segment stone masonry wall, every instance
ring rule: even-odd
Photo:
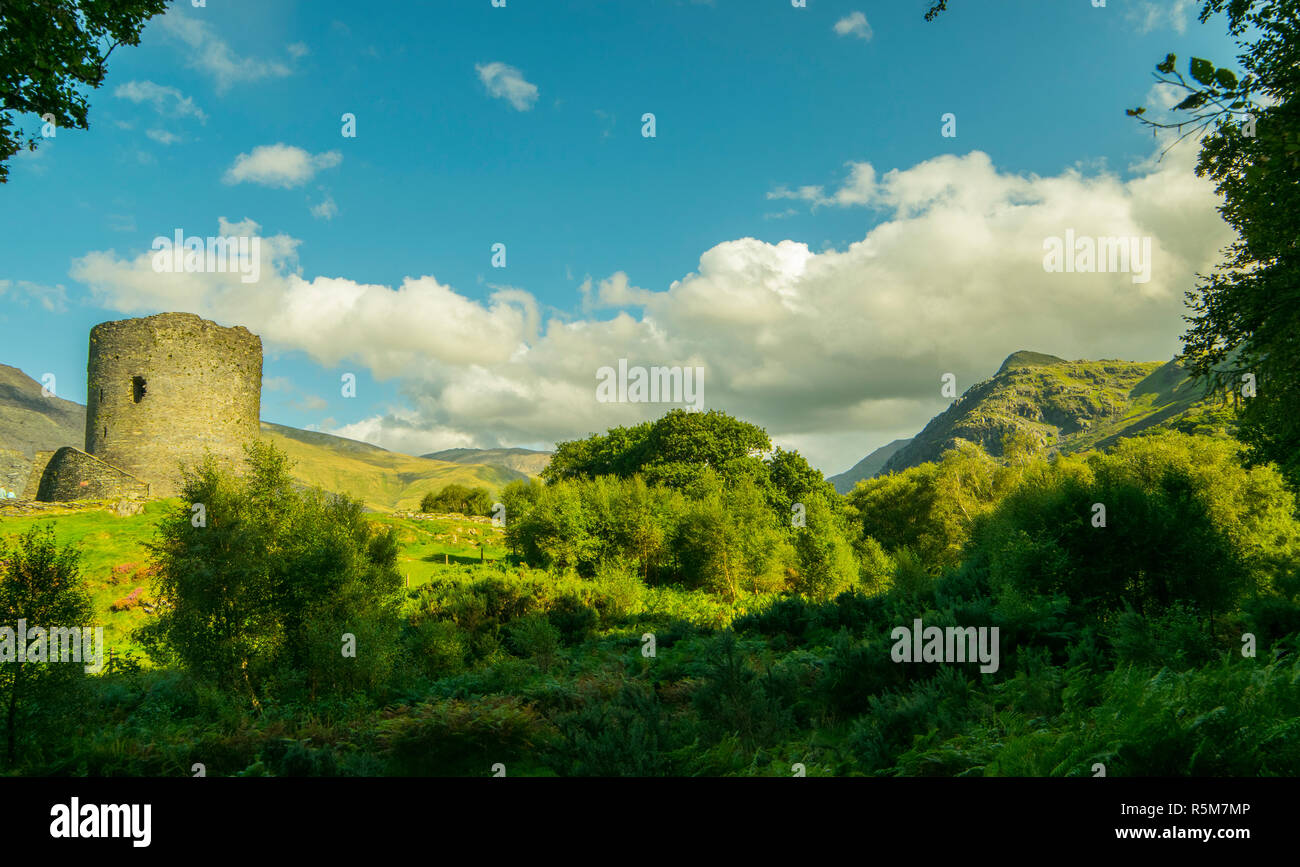
[[[262,347],[260,338],[242,327],[226,328],[191,314],[167,314],[103,323],[91,329],[87,373],[86,452],[149,484],[153,496],[165,497],[179,494],[180,464],[195,465],[209,452],[226,466],[242,467],[243,445],[259,437]]]
[[[117,498],[146,499],[150,492],[149,485],[127,473],[73,447],[64,447],[56,452],[47,465],[36,498],[44,502],[64,502],[76,500]]]
[[[46,468],[56,452],[43,450],[36,452],[30,467],[28,479],[25,488],[20,494],[20,499],[29,500],[37,500],[40,484]]]

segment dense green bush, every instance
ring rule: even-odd
[[[267,681],[288,671],[301,672],[310,691],[384,687],[396,654],[398,597],[401,578],[395,567],[398,546],[393,531],[379,532],[364,518],[360,502],[317,490],[299,491],[291,479],[287,457],[270,445],[259,441],[247,447],[247,473],[235,477],[210,458],[185,474],[181,500],[161,521],[152,551],[158,564],[154,591],[164,602],[159,615],[140,632],[143,643],[161,663],[173,659],[195,675],[244,693],[254,707],[260,706],[260,690]],[[343,657],[347,634],[363,638],[354,657]]]
[[[377,727],[377,740],[388,761],[388,773],[398,776],[491,776],[493,765],[503,764],[507,766],[549,737],[548,728],[533,709],[511,696],[491,696],[470,702],[459,699],[438,700],[387,712]]]
[[[452,513],[470,516],[486,516],[492,513],[492,499],[487,489],[480,487],[471,488],[457,483],[451,483],[435,493],[431,491],[425,494],[421,501],[420,511],[426,513]]]

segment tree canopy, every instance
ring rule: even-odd
[[[1205,59],[1192,58],[1188,65],[1189,81],[1175,71],[1176,56],[1170,53],[1157,68],[1165,81],[1183,88],[1187,95],[1174,109],[1189,116],[1173,124],[1153,124],[1196,133],[1209,129],[1202,141],[1197,174],[1214,180],[1225,201],[1219,212],[1238,235],[1224,262],[1187,294],[1192,311],[1184,338],[1186,357],[1192,372],[1234,392],[1241,404],[1239,435],[1251,448],[1251,457],[1258,462],[1276,461],[1294,485],[1300,482],[1300,420],[1293,408],[1300,404],[1300,227],[1300,110],[1300,25],[1293,4],[1245,0],[1206,0],[1200,19],[1226,11],[1231,35],[1238,37],[1242,77]]]
[[[108,57],[120,45],[138,45],[141,31],[148,19],[165,11],[168,0],[22,0],[0,3],[0,92],[0,183],[8,181],[8,161],[21,149],[35,150],[41,138],[33,133],[26,138],[17,126],[19,115],[32,114],[61,128],[87,129],[89,106],[85,91],[103,85]]]

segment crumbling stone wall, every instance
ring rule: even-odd
[[[146,499],[150,493],[150,486],[134,476],[76,448],[65,447],[55,452],[46,467],[36,498],[44,502],[66,502],[75,500],[119,498]]]
[[[164,497],[179,494],[180,464],[195,465],[209,452],[224,465],[242,467],[243,445],[259,437],[262,347],[260,338],[242,327],[226,328],[192,314],[172,313],[103,323],[91,329],[87,373],[86,452],[149,485],[153,496]]]
[[[36,452],[31,464],[25,489],[24,489],[19,498],[27,500],[37,500],[40,485],[46,468],[56,452],[43,450]]]

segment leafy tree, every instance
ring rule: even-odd
[[[672,556],[668,546],[674,528],[685,509],[684,499],[680,492],[671,489],[650,486],[638,475],[625,482],[614,515],[614,538],[618,547],[628,559],[639,564],[643,581],[648,581],[663,570]]]
[[[25,142],[15,123],[17,115],[32,114],[44,119],[51,115],[56,127],[87,129],[89,108],[84,89],[101,87],[106,74],[106,63],[113,50],[120,45],[137,45],[144,25],[151,18],[166,11],[167,0],[24,0],[0,3],[0,93],[0,183],[8,181],[8,160],[25,146],[29,150],[36,150],[39,138],[30,134]]]
[[[79,554],[74,546],[58,546],[51,524],[30,529],[12,543],[0,540],[0,624],[17,631],[18,620],[25,619],[30,642],[32,629],[80,629],[93,623],[91,602],[79,570]],[[85,651],[83,646],[83,663],[19,660],[14,646],[15,656],[0,663],[0,705],[3,709],[7,763],[13,766],[21,732],[28,732],[27,721],[39,710],[47,717],[31,727],[38,734],[53,726],[60,700],[84,673]],[[60,639],[60,650],[66,645],[66,640]]]
[[[507,541],[531,564],[562,569],[583,569],[589,573],[593,571],[602,542],[592,534],[589,517],[585,508],[581,481],[562,481],[544,487],[533,506],[523,515],[507,516]]]
[[[500,502],[504,505],[505,540],[512,554],[518,556],[521,552],[521,528],[526,527],[526,519],[542,494],[543,484],[535,479],[527,480],[515,480],[507,484],[500,492]]]
[[[1196,174],[1213,179],[1225,201],[1220,212],[1239,237],[1227,250],[1227,259],[1187,295],[1193,314],[1184,339],[1189,371],[1230,392],[1242,407],[1238,436],[1251,447],[1251,457],[1258,462],[1275,461],[1294,484],[1300,484],[1300,419],[1293,409],[1300,401],[1300,278],[1300,110],[1300,22],[1294,3],[1269,0],[1206,0],[1199,17],[1203,23],[1213,14],[1226,12],[1229,31],[1243,52],[1237,57],[1243,76],[1203,58],[1190,58],[1187,77],[1176,71],[1177,55],[1169,54],[1157,67],[1158,79],[1186,94],[1174,110],[1186,116],[1170,124],[1151,121],[1141,107],[1128,111],[1146,125],[1180,132],[1182,137],[1204,134]],[[1254,376],[1254,397],[1242,378]]]
[[[660,419],[630,428],[615,428],[580,441],[560,443],[541,477],[549,482],[573,478],[594,478],[605,474],[626,478],[640,472],[649,484],[661,484],[680,489],[687,487],[703,469],[708,468],[720,473],[729,481],[745,476],[753,478],[766,475],[760,454],[771,449],[770,439],[762,429],[718,411],[698,413],[675,408]]]
[[[794,530],[793,538],[797,575],[793,588],[813,598],[822,599],[833,597],[853,584],[858,570],[841,516],[836,513],[832,505],[833,501],[820,491],[805,495],[805,526]]]
[[[832,484],[825,479],[822,473],[811,466],[804,457],[794,450],[787,451],[778,447],[766,461],[769,483],[769,499],[778,516],[788,519],[795,503],[804,501],[815,495],[821,495],[828,503],[839,504],[840,499]]]
[[[650,486],[638,475],[627,480],[605,475],[594,479],[567,480],[544,486],[531,482],[508,486],[502,494],[507,511],[506,540],[513,550],[534,564],[576,569],[584,577],[595,577],[604,565],[639,572],[645,581],[673,572],[676,559],[669,543],[686,510],[683,493],[661,486]]]
[[[157,658],[175,657],[187,670],[229,688],[238,685],[246,690],[254,707],[260,707],[259,687],[280,668],[298,672],[326,685],[338,685],[338,665],[385,667],[390,661],[396,628],[373,628],[394,614],[402,578],[396,570],[397,543],[394,531],[375,533],[357,501],[318,490],[295,490],[286,456],[267,443],[258,442],[246,447],[247,474],[238,478],[209,459],[185,473],[181,504],[161,521],[152,550],[157,564],[156,591],[165,604],[162,614],[142,630],[141,639]],[[342,633],[357,636],[359,648],[355,661],[342,658]],[[190,504],[203,504],[203,522]]]
[[[886,590],[891,582],[897,566],[896,562],[876,539],[869,535],[860,535],[853,539],[852,544],[858,565],[859,583],[868,594],[876,594]]]
[[[631,427],[615,427],[602,434],[594,434],[587,439],[558,443],[551,459],[540,474],[547,483],[574,478],[592,478],[603,475],[629,476],[638,471],[644,451],[644,444],[654,423],[647,422]]]
[[[907,547],[934,572],[957,565],[974,521],[996,503],[1014,483],[1020,471],[1001,467],[978,446],[971,443],[964,443],[945,453],[939,462],[922,464],[900,472],[861,481],[849,495],[849,504],[855,510],[860,536],[871,536],[891,554]]]
[[[1112,453],[1065,459],[1040,466],[976,528],[966,553],[970,566],[986,570],[996,593],[1005,598],[1062,594],[1088,617],[1103,617],[1131,606],[1141,614],[1155,617],[1181,602],[1204,617],[1231,611],[1246,594],[1270,591],[1277,578],[1295,573],[1297,564],[1294,501],[1275,470],[1268,468],[1242,469],[1232,443],[1170,432],[1122,441]],[[1105,506],[1103,527],[1096,505]]]
[[[420,508],[422,512],[440,512],[461,514],[469,516],[484,516],[491,513],[492,505],[491,496],[485,488],[479,487],[472,488],[456,483],[450,483],[435,495],[432,491],[425,495],[421,502]]]
[[[783,570],[791,559],[791,551],[761,492],[753,482],[745,479],[727,488],[717,473],[708,471],[696,479],[687,494],[689,505],[677,526],[673,546],[685,579],[690,586],[703,587],[734,602],[743,591],[762,592],[778,589],[785,581]]]
[[[925,21],[931,21],[947,9],[947,4],[948,0],[933,0],[931,8],[925,13]]]

